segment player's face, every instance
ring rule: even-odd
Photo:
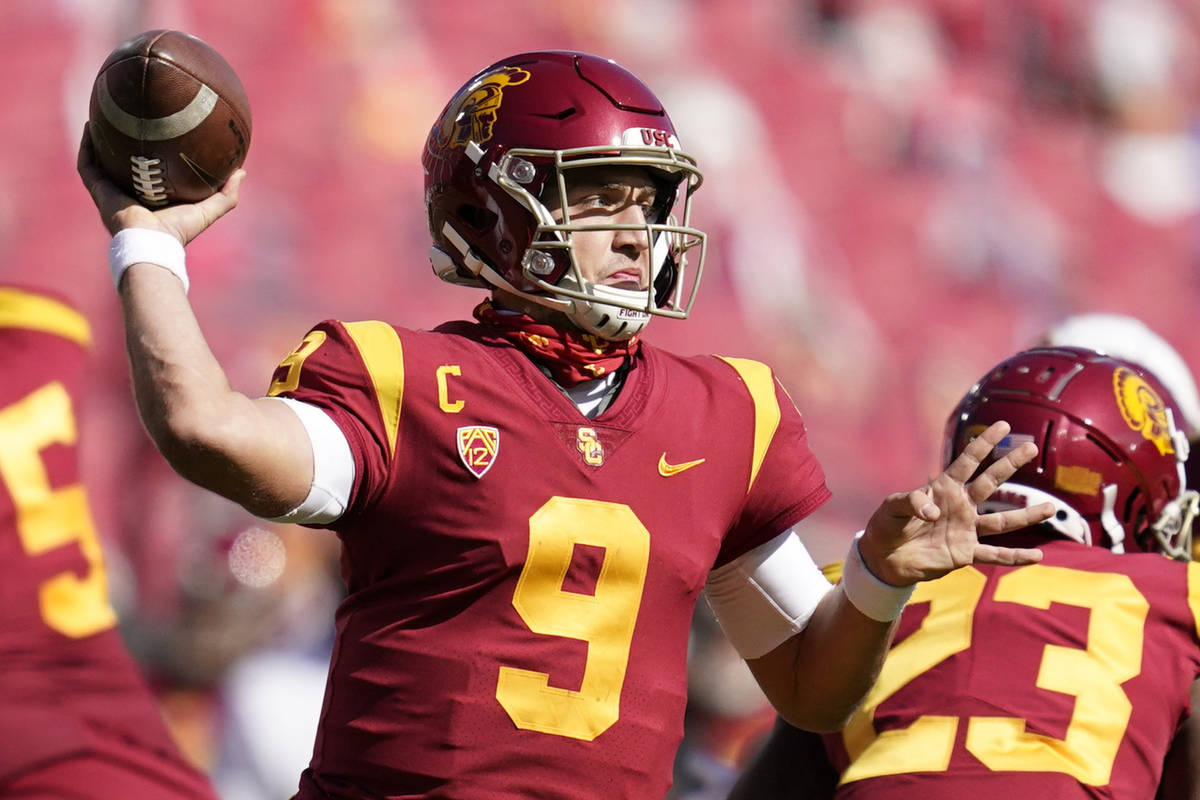
[[[617,165],[583,168],[567,172],[567,211],[572,225],[646,225],[656,198],[656,187],[645,170],[637,167]],[[650,277],[650,247],[647,229],[625,230],[598,229],[571,233],[572,244],[583,278],[593,283],[633,290],[646,290]],[[558,207],[557,192],[549,192],[554,196],[546,202],[557,222],[564,221],[563,210]]]

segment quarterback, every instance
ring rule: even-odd
[[[767,365],[738,358],[678,357],[641,341],[652,317],[686,318],[696,295],[707,237],[691,223],[691,202],[703,178],[656,97],[639,79],[610,60],[577,52],[522,53],[484,68],[455,94],[429,131],[423,157],[431,266],[441,280],[486,291],[468,319],[421,332],[385,321],[325,321],[313,327],[276,370],[265,399],[231,391],[187,304],[183,245],[236,205],[242,172],[205,202],[150,212],[119,193],[97,170],[85,136],[79,171],[112,235],[110,262],[123,304],[135,388],[144,423],[179,472],[262,516],[332,529],[341,539],[348,597],[337,613],[337,636],[313,759],[300,781],[300,798],[645,798],[665,796],[682,729],[688,625],[702,591],[772,702],[795,723],[826,730],[839,726],[869,688],[912,585],[974,562],[1032,563],[1040,551],[987,545],[977,537],[1026,525],[1051,513],[1049,505],[980,516],[976,505],[1037,451],[1033,444],[1016,449],[976,476],[977,467],[1008,429],[998,422],[942,474],[921,488],[887,497],[850,551],[845,586],[832,589],[792,531],[829,497],[799,414]]]

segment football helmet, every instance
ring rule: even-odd
[[[1139,365],[1153,373],[1172,394],[1181,414],[1175,421],[1192,439],[1200,435],[1200,392],[1191,371],[1182,357],[1167,341],[1135,317],[1111,313],[1088,313],[1068,317],[1046,332],[1043,344],[1054,347],[1081,347],[1110,355]]]
[[[1172,396],[1154,375],[1129,362],[1080,348],[1035,348],[1019,353],[995,367],[967,393],[947,422],[945,464],[962,451],[970,440],[1000,419],[1011,424],[1011,433],[995,448],[994,457],[1000,457],[1028,440],[1040,448],[1037,458],[1019,469],[981,508],[981,512],[1051,501],[1057,513],[1047,522],[1065,537],[1118,552],[1134,551],[1157,552],[1185,561],[1191,557],[1192,521],[1198,509],[1197,493],[1186,486],[1185,471],[1189,441],[1176,424],[1180,413]]]
[[[675,129],[658,99],[637,77],[611,60],[579,52],[547,51],[520,54],[490,65],[468,81],[452,98],[430,130],[423,156],[426,211],[433,242],[429,258],[439,278],[458,285],[497,288],[564,313],[577,327],[608,340],[626,340],[641,331],[652,315],[685,318],[692,307],[703,268],[706,234],[690,225],[691,197],[703,180],[694,158],[680,149]],[[656,188],[656,199],[643,224],[602,224],[570,218],[566,196],[571,170],[599,165],[624,165],[646,169]],[[573,232],[598,229],[644,231],[651,248],[650,282],[646,291],[595,285],[585,279],[572,246]],[[556,220],[549,207],[563,209],[563,219]],[[688,255],[695,262],[694,273],[688,270]]]

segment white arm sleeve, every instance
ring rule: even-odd
[[[803,629],[823,596],[833,588],[821,572],[792,528],[710,573],[704,591],[705,598],[729,640],[741,656],[746,659],[763,656]]]
[[[326,524],[339,518],[347,507],[355,476],[355,465],[349,445],[341,429],[323,410],[313,405],[289,398],[270,398],[284,403],[296,413],[308,434],[313,452],[314,474],[309,494],[301,504],[283,515],[270,519],[275,522],[294,523]]]

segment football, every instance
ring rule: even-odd
[[[246,158],[251,136],[250,102],[236,72],[216,50],[197,37],[177,30],[150,30],[135,37],[116,48],[103,63],[94,82],[90,99],[88,128],[98,164],[115,183],[148,208],[200,201],[217,191]]]

